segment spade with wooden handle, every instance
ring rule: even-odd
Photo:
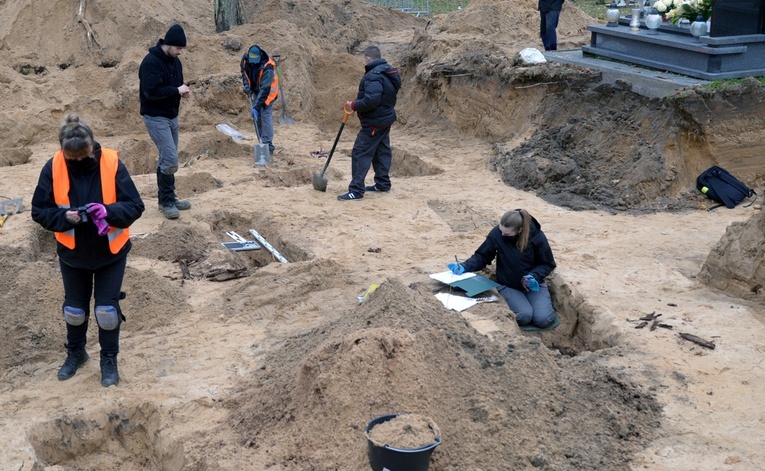
[[[341,125],[330,152],[324,165],[320,173],[313,172],[313,187],[315,190],[325,192],[327,188],[327,180],[324,176],[334,153],[338,142],[348,118],[353,114],[353,110],[348,109],[347,104],[343,108],[344,114]]]

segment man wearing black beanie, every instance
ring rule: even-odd
[[[178,138],[179,126],[178,117],[181,98],[189,98],[191,94],[189,87],[184,84],[182,66],[179,57],[186,46],[186,35],[181,25],[175,24],[169,28],[164,38],[159,40],[155,46],[151,47],[142,62],[139,70],[140,112],[152,140],[158,148],[157,177],[159,210],[169,219],[174,219],[180,216],[179,210],[191,209],[191,203],[187,200],[178,200],[175,193],[175,174],[178,169]]]

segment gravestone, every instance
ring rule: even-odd
[[[739,36],[765,33],[765,0],[714,0],[712,12],[712,25],[710,33],[710,37]]]

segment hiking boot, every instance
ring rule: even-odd
[[[377,185],[373,185],[371,186],[367,186],[365,187],[365,191],[370,192],[390,192],[390,189],[382,189],[376,186]]]
[[[160,210],[165,216],[166,218],[170,219],[174,219],[179,218],[180,214],[179,210],[176,206],[171,204],[172,205],[163,205]]]
[[[101,385],[104,387],[114,386],[118,385],[120,379],[119,376],[117,364],[117,355],[108,355],[102,354],[100,362],[101,372]]]
[[[355,193],[351,192],[349,192],[338,196],[337,199],[341,201],[354,201],[363,199],[363,195],[359,195]]]
[[[175,205],[177,209],[182,210],[187,210],[191,208],[191,204],[189,200],[178,200],[172,205]],[[161,213],[163,209],[163,204],[158,204],[158,209]]]
[[[75,349],[68,349],[67,358],[59,370],[57,375],[59,380],[62,381],[67,380],[74,376],[79,367],[85,363],[90,358],[84,348],[77,348]]]

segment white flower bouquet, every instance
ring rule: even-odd
[[[657,0],[652,6],[671,23],[675,24],[682,19],[687,19],[692,22],[696,20],[699,14],[706,21],[711,17],[712,7],[712,0]]]

